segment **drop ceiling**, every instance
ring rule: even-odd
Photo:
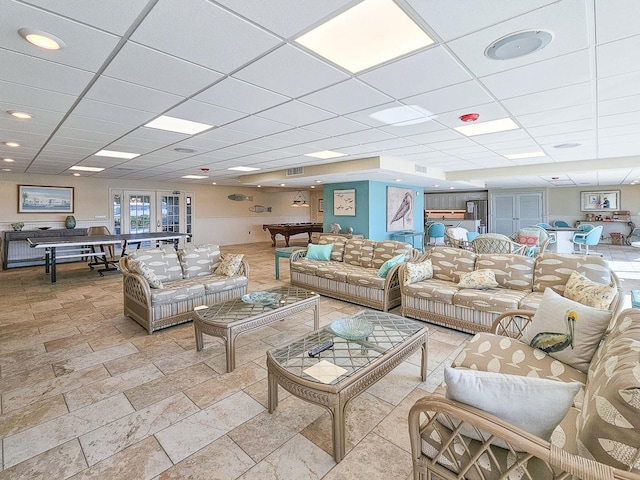
[[[302,1],[298,0],[179,0],[142,0],[66,2],[43,0],[0,0],[0,157],[15,160],[1,163],[3,177],[17,173],[69,176],[71,166],[103,167],[104,171],[81,176],[211,184],[311,186],[318,181],[396,180],[425,187],[429,191],[448,188],[512,188],[627,184],[640,179],[640,30],[640,3],[635,0],[527,0],[395,0],[398,5],[434,40],[434,44],[354,75],[299,46],[294,39],[360,2],[351,0]],[[534,28],[551,32],[554,38],[545,49],[517,59],[500,61],[488,59],[483,52],[493,42],[509,34]],[[467,112],[480,114],[479,122],[510,117],[520,128],[511,131],[467,137],[453,129],[463,125],[459,117]],[[381,110],[413,105],[432,113],[432,121],[404,126],[387,125],[369,116]],[[215,126],[194,136],[151,129],[143,125],[162,114]],[[64,40],[66,47],[57,51],[42,50],[24,41],[17,32],[21,27],[47,31]],[[94,156],[102,148],[141,154],[130,160]],[[304,155],[326,149],[344,154],[340,159],[319,160]],[[535,151],[545,152],[543,157],[509,160],[504,156]],[[34,118],[21,121],[8,114],[9,109],[30,112]],[[379,158],[375,168],[357,168],[359,159]],[[249,175],[227,169],[238,165],[261,169]],[[306,167],[304,175],[286,176],[287,168]],[[203,180],[183,180],[183,175],[205,175]],[[7,140],[20,143],[19,149],[5,146]],[[555,148],[570,143],[580,144],[574,148]]]

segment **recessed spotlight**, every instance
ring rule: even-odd
[[[310,188],[313,189],[315,188],[315,185],[311,185]]]
[[[396,182],[401,182],[402,180],[403,179],[398,179],[400,178],[393,180]]]
[[[181,153],[194,153],[197,151],[194,149],[189,148],[185,148],[179,147],[181,148],[174,148],[174,151]]]
[[[581,146],[581,144],[577,143],[566,143],[562,144],[556,145],[552,148],[564,149],[575,148]]]
[[[306,154],[303,155],[315,158],[324,159],[339,158],[337,157],[347,156],[347,154],[327,150]]]
[[[530,30],[511,34],[500,39],[491,44],[485,51],[485,56],[492,59],[499,60],[509,60],[525,56],[540,50],[547,46],[553,38],[551,33],[541,30]]]
[[[254,167],[240,166],[236,166],[238,167],[231,167],[227,169],[229,170],[242,171],[246,172],[260,170],[260,168]]]
[[[26,112],[10,110],[6,112],[8,113],[12,116],[19,119],[30,119],[34,116]]]
[[[204,179],[208,178],[208,176],[196,175],[186,175],[181,177],[181,178],[188,179]]]
[[[3,145],[14,148],[20,147],[20,144],[16,142],[11,141],[7,141],[2,143],[5,144]]]
[[[74,174],[72,175],[77,177],[82,175],[79,173],[72,173]]]
[[[127,159],[132,159],[140,156],[140,154],[125,152],[106,150],[102,150],[94,154],[96,156],[116,158]]]
[[[533,158],[542,157],[546,156],[544,152],[540,151],[534,151],[536,152],[531,152],[516,154],[512,154],[504,155],[505,158],[512,160],[520,159]]]
[[[14,159],[8,158],[4,158],[3,161],[9,163],[11,163],[15,161]]]
[[[259,184],[258,183],[257,188],[261,188],[261,185]]]
[[[433,187],[437,187],[436,188],[441,186],[438,184],[434,184]]]
[[[190,135],[196,134],[208,129],[213,128],[213,125],[205,124],[168,116],[163,115],[144,125],[146,127]]]
[[[451,190],[455,189],[455,187],[451,186],[448,188]]]
[[[280,186],[283,187],[287,184],[281,183]]]
[[[499,132],[517,129],[521,128],[510,118],[506,118],[484,122],[465,125],[453,128],[457,131],[467,136],[472,136]]]
[[[212,185],[217,185],[217,182],[212,182]]]
[[[66,45],[64,41],[54,35],[47,32],[26,28],[22,28],[17,31],[22,37],[30,43],[41,48],[49,50],[57,50],[65,47]]]
[[[99,172],[105,170],[105,168],[98,167],[78,166],[73,166],[68,169],[73,170],[80,171],[95,172]]]
[[[320,184],[324,182],[321,180],[315,180],[315,183]]]
[[[6,172],[10,172],[12,170],[8,168],[3,168],[2,171]]]

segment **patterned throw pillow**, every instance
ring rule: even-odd
[[[433,277],[433,267],[430,259],[427,259],[426,261],[415,263],[410,262],[405,264],[406,268],[406,272],[404,281],[404,285],[409,285],[423,280],[428,279]]]
[[[240,268],[241,264],[244,254],[226,254],[214,272],[216,274],[228,276],[232,276],[236,274]]]
[[[481,269],[461,274],[459,282],[457,286],[461,288],[478,289],[480,290],[498,287],[498,283],[496,280],[495,274],[492,270],[486,269]]]
[[[134,260],[129,260],[128,265],[130,270],[143,276],[147,281],[150,287],[156,289],[162,289],[163,285],[154,272],[147,264],[142,261]]]
[[[571,275],[566,285],[564,292],[565,297],[591,307],[602,309],[608,309],[615,297],[616,297],[617,291],[615,287],[594,282],[575,270]]]
[[[561,296],[548,287],[544,292],[539,307],[523,335],[521,340],[533,347],[544,351],[556,359],[581,371],[586,372],[596,349],[603,337],[611,319],[612,312],[608,310],[603,310],[590,307]]]
[[[528,229],[519,229],[518,234],[517,243],[522,244],[520,245],[534,246],[538,245],[540,233],[537,229]]]
[[[400,254],[395,256],[383,263],[383,264],[378,271],[377,276],[381,278],[386,278],[388,273],[391,268],[399,263],[403,262],[405,258],[405,254]]]

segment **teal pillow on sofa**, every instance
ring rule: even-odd
[[[378,271],[377,276],[381,278],[386,278],[387,275],[390,269],[397,264],[403,262],[405,258],[405,254],[399,254],[384,262]]]
[[[307,249],[306,258],[312,260],[329,261],[333,246],[332,242],[331,244],[322,245],[314,244],[309,244]]]

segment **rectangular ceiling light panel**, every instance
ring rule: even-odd
[[[105,170],[105,168],[96,167],[78,166],[73,166],[68,169],[73,170],[80,171],[93,172],[99,172]]]
[[[238,167],[234,167],[228,168],[228,170],[243,171],[247,172],[249,171],[253,171],[260,170],[260,168],[253,167],[239,166]]]
[[[213,125],[205,124],[168,116],[163,115],[144,125],[146,127],[190,135],[196,134],[208,129],[213,128]]]
[[[324,159],[338,158],[339,157],[347,156],[347,154],[327,150],[306,154],[303,155],[315,158]]]
[[[195,175],[186,175],[181,177],[181,178],[188,179],[204,179],[208,178],[207,176]]]
[[[321,56],[353,73],[356,73],[435,43],[393,0],[365,0],[298,38],[296,42]]]
[[[499,132],[517,129],[521,128],[510,118],[501,119],[490,121],[470,124],[458,127],[455,127],[455,130],[467,136],[472,136]]]
[[[140,154],[125,152],[106,150],[101,150],[94,154],[96,156],[109,157],[113,158],[128,159],[132,159],[140,156]]]
[[[503,156],[506,158],[512,160],[521,159],[532,158],[543,157],[547,155],[544,152],[540,151],[535,151],[537,152],[532,152],[516,154],[508,154]]]

